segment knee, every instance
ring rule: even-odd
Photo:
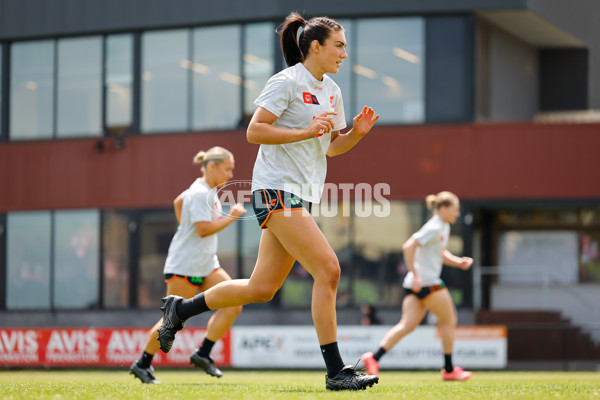
[[[337,259],[335,256],[327,259],[324,264],[319,271],[319,276],[315,277],[315,281],[330,287],[337,290],[341,275],[341,270]]]
[[[439,325],[442,326],[451,327],[455,327],[457,324],[457,319],[456,315],[450,315],[439,321]]]
[[[279,288],[276,288],[269,285],[262,285],[253,288],[252,292],[252,303],[264,303],[270,301]],[[240,311],[241,313],[241,308]]]
[[[229,317],[233,319],[237,317],[242,311],[243,310],[243,306],[232,306],[234,307],[229,307],[223,310],[226,311],[228,313]]]

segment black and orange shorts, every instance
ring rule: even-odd
[[[173,274],[169,273],[164,275],[165,277],[165,281],[166,283],[170,281],[175,278],[180,278],[185,280],[190,284],[198,288],[201,286],[204,280],[204,277],[196,277]]]
[[[305,208],[310,212],[312,204],[303,200],[299,197],[291,193],[282,190],[270,189],[261,189],[253,191],[252,203],[257,220],[261,229],[266,229],[266,224],[269,218],[273,213],[288,210],[293,210]]]
[[[441,284],[432,286],[422,287],[421,291],[417,292],[412,291],[410,288],[405,288],[406,294],[406,296],[411,295],[411,294],[416,296],[421,300],[423,300],[431,294],[437,291],[444,289],[446,285],[442,280]]]

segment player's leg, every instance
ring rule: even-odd
[[[202,369],[210,375],[217,377],[222,377],[222,372],[214,364],[214,360],[210,357],[210,353],[215,343],[226,333],[242,310],[242,306],[235,306],[217,310],[211,317],[208,322],[205,338],[197,351],[190,358],[190,363]],[[225,270],[219,268],[206,277],[199,288],[200,291],[204,291],[212,287],[221,282],[232,280]]]
[[[452,357],[455,334],[455,330],[457,322],[456,310],[448,289],[444,288],[430,294],[424,301],[425,307],[436,315],[441,332],[443,352],[444,352],[444,368],[442,371],[442,377],[446,380],[466,380],[471,376],[471,372],[465,371],[459,367],[454,367],[452,361]]]
[[[138,361],[133,364],[131,368],[131,373],[138,378],[144,383],[159,383],[155,379],[154,374],[154,370],[151,364],[154,354],[159,350],[158,331],[162,324],[162,317],[149,332],[143,354]],[[174,277],[167,282],[167,295],[177,295],[186,298],[193,297],[196,293],[197,289],[183,278]]]
[[[337,390],[355,390],[371,386],[378,381],[378,377],[359,374],[351,367],[345,367],[338,349],[337,340],[336,299],[338,285],[340,277],[340,266],[336,255],[311,215],[305,208],[277,213],[271,216],[267,224],[268,229],[275,235],[281,244],[292,257],[300,262],[304,268],[314,278],[311,308],[318,339],[327,369],[326,385],[328,389]]]
[[[159,330],[159,337],[161,349],[165,352],[169,351],[173,342],[176,332],[183,328],[184,321],[193,316],[211,310],[269,301],[281,286],[293,266],[294,260],[277,239],[270,230],[263,230],[260,242],[257,261],[253,273],[249,279],[237,279],[220,282],[206,291],[195,296],[191,299],[185,299],[175,296],[165,297],[165,304],[163,308],[165,319]]]
[[[368,374],[377,374],[379,370],[379,360],[386,352],[390,350],[405,336],[414,330],[418,326],[425,316],[427,309],[421,300],[415,294],[411,294],[404,297],[402,305],[402,313],[400,321],[386,333],[380,342],[378,350],[375,353],[369,352],[362,355],[361,359]]]

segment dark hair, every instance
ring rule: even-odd
[[[280,35],[280,43],[287,66],[292,66],[303,61],[308,53],[311,43],[316,39],[322,46],[333,31],[343,30],[343,27],[333,19],[326,17],[315,17],[306,22],[300,14],[293,12],[288,15],[283,23],[278,27],[277,31]],[[303,28],[298,37],[298,29]]]

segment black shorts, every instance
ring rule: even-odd
[[[252,203],[257,220],[261,229],[266,229],[266,223],[272,213],[288,210],[293,210],[305,208],[310,212],[312,204],[303,200],[294,194],[282,190],[268,189],[261,189],[253,191]]]
[[[417,293],[413,291],[410,288],[406,289],[405,287],[406,295],[406,296],[411,295],[411,294],[416,296],[421,300],[423,300],[428,296],[434,292],[441,290],[447,286],[445,284],[442,280],[441,284],[426,287],[422,287],[421,291]]]

